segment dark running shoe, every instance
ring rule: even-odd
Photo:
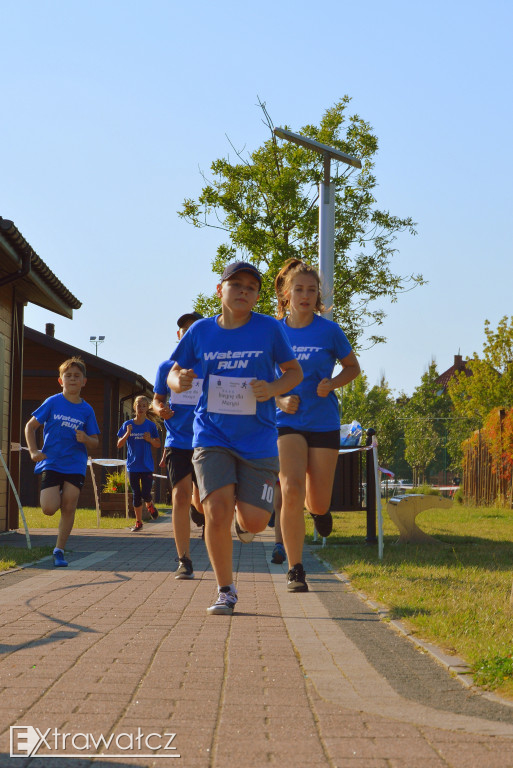
[[[158,519],[159,515],[159,514],[153,503],[149,504],[147,507],[152,519],[154,520]]]
[[[286,560],[286,555],[284,547],[282,543],[277,542],[273,549],[272,555],[271,562],[275,564],[281,564]]]
[[[319,535],[324,538],[329,536],[333,529],[333,520],[331,512],[327,512],[326,514],[322,515],[317,515],[310,513],[314,523],[314,525]]]
[[[193,566],[192,562],[189,558],[185,557],[177,558],[179,565],[175,573],[175,579],[183,580],[188,579],[193,579],[194,577]]]
[[[308,586],[306,582],[306,575],[303,567],[301,563],[296,563],[287,574],[287,590],[293,592],[308,592]]]
[[[132,532],[136,532],[141,531],[143,527],[143,523],[138,521],[137,521],[134,526],[130,529]]]
[[[205,520],[204,515],[197,510],[195,506],[191,504],[190,509],[190,515],[191,519],[196,526],[200,527],[204,526]]]

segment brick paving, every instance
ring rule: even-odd
[[[483,768],[513,768],[513,707],[467,689],[444,668],[380,621],[375,612],[309,553],[304,559],[311,591],[305,594],[288,594],[285,581],[286,567],[271,565],[272,531],[266,531],[249,546],[234,542],[234,561],[239,601],[234,617],[208,616],[205,609],[215,597],[215,582],[202,540],[193,528],[192,556],[196,579],[189,581],[174,580],[175,555],[170,518],[164,516],[135,535],[126,530],[74,531],[70,539],[69,568],[54,569],[50,559],[0,577],[0,768],[76,768],[117,766],[207,768],[279,766],[283,768]],[[47,734],[33,757],[10,757],[9,726],[29,726]],[[33,544],[54,543],[53,532],[33,532]],[[24,536],[16,533],[3,539],[24,546]],[[112,742],[109,747],[93,747],[101,735]]]

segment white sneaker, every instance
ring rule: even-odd
[[[241,542],[245,543],[249,543],[253,541],[255,534],[248,531],[243,530],[238,523],[236,516],[235,518],[235,531],[237,536]]]
[[[234,608],[238,598],[236,589],[229,589],[226,591],[219,591],[217,601],[207,609],[207,613],[211,615],[232,615],[234,611]]]

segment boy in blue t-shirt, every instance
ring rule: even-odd
[[[192,510],[191,497],[194,502],[194,509],[204,524],[204,516],[197,510],[202,510],[192,462],[193,450],[192,446],[194,413],[202,387],[201,371],[198,365],[195,370],[197,376],[192,389],[182,394],[171,393],[167,384],[167,378],[174,361],[170,359],[161,364],[158,369],[154,388],[153,409],[164,421],[166,429],[165,452],[165,460],[172,493],[172,511],[173,529],[179,564],[174,577],[181,580],[194,578],[193,564],[190,555],[190,522],[189,515]],[[197,312],[183,314],[178,320],[178,340],[182,338],[193,323],[204,317]]]
[[[34,412],[25,427],[25,436],[31,459],[36,462],[35,473],[41,475],[40,505],[44,514],[50,516],[61,510],[57,541],[53,555],[55,567],[66,567],[68,563],[64,557],[64,549],[73,526],[80,491],[84,484],[87,465],[88,451],[98,446],[99,429],[92,407],[81,398],[80,394],[87,381],[85,363],[78,357],[72,357],[60,365],[58,380],[63,392],[50,397]],[[44,424],[43,446],[40,451],[37,446],[36,432]]]
[[[253,534],[264,530],[272,513],[274,491],[278,470],[277,431],[274,397],[289,391],[301,382],[303,374],[281,325],[273,318],[252,312],[259,296],[262,275],[251,263],[237,262],[226,266],[216,291],[223,307],[220,316],[197,321],[182,338],[173,356],[174,363],[167,380],[172,392],[180,393],[190,390],[197,375],[193,368],[200,364],[203,383],[201,395],[195,411],[193,447],[193,461],[205,515],[205,540],[218,585],[218,599],[207,611],[212,614],[233,614],[238,592],[233,584],[231,523],[237,506],[237,522],[240,528]],[[275,364],[283,374],[275,379]]]

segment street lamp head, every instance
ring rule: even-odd
[[[360,160],[349,155],[335,148],[312,139],[281,128],[274,128],[275,135],[282,139],[288,140],[301,146],[307,149],[312,150],[324,155],[328,155],[330,159],[341,161],[356,168],[361,169],[362,165]]]
[[[105,335],[101,335],[98,337],[99,341],[104,341],[105,339]]]
[[[90,336],[90,341],[92,342],[96,340],[96,336]]]

